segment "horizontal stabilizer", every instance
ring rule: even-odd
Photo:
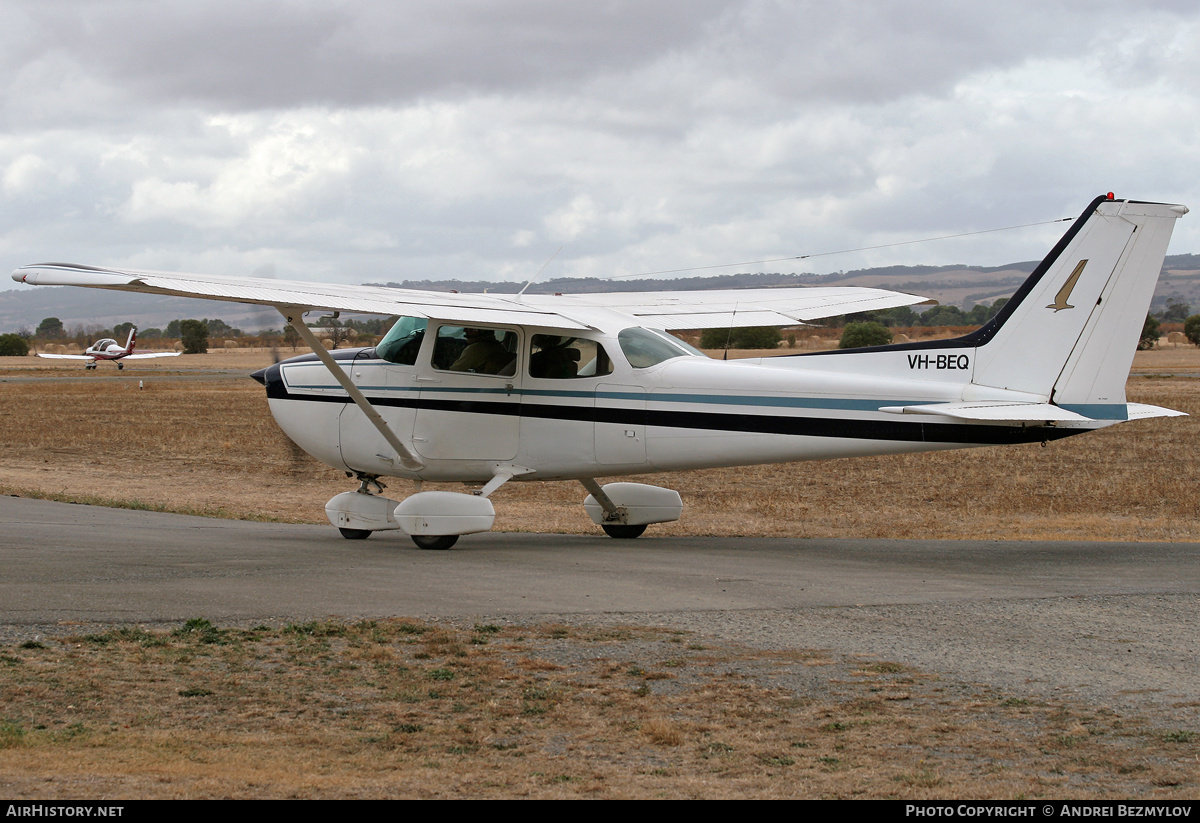
[[[937,415],[972,421],[1001,422],[1033,424],[1044,424],[1050,422],[1088,422],[1093,419],[1051,404],[990,402],[955,402],[881,407],[879,411],[901,414]]]
[[[1187,413],[1156,406],[1146,404],[1134,403],[1127,403],[1129,420],[1142,419],[1146,419],[1158,417],[1169,417],[1188,416]]]

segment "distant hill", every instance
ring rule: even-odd
[[[939,266],[894,266],[824,274],[734,274],[717,276],[623,280],[584,278],[533,283],[527,290],[532,293],[575,292],[605,292],[767,287],[805,285],[846,285],[884,288],[926,296],[964,309],[1012,294],[1037,264],[1030,261],[992,267],[961,265]],[[175,318],[219,318],[246,332],[280,326],[280,317],[271,309],[217,301],[204,301],[67,287],[20,288],[0,293],[0,333],[36,328],[44,317],[59,317],[66,326],[107,327],[130,320],[143,328],[162,327]],[[1168,255],[1156,290],[1152,310],[1163,308],[1168,298],[1181,299],[1191,305],[1194,313],[1200,312],[1200,254]],[[423,280],[373,285],[440,291],[517,293],[524,282],[450,281]]]
[[[553,293],[559,291],[591,293],[756,288],[804,285],[868,285],[904,290],[895,279],[906,278],[907,282],[923,284],[944,279],[946,283],[953,283],[955,276],[965,276],[971,282],[978,274],[989,280],[1015,277],[1018,284],[1036,265],[1036,261],[989,268],[962,265],[940,266],[895,266],[827,274],[749,273],[694,277],[621,279],[575,278],[536,282],[527,289],[528,293]],[[386,287],[434,290],[452,289],[463,292],[517,293],[525,282],[451,281],[425,281],[374,283]]]
[[[172,319],[193,318],[221,318],[234,327],[247,331],[280,326],[280,317],[274,309],[217,301],[206,301],[71,287],[27,287],[0,292],[0,333],[12,332],[24,327],[33,331],[45,317],[58,317],[68,329],[75,326],[111,328],[118,323],[132,321],[140,328],[164,328]]]

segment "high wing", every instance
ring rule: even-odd
[[[583,330],[591,327],[585,318],[600,308],[625,314],[642,324],[669,329],[788,325],[822,317],[932,302],[918,296],[878,289],[835,287],[557,295],[511,295],[467,294],[210,275],[128,270],[46,262],[20,268],[11,275],[15,281],[35,285],[68,285],[296,308],[432,318],[461,323],[507,323]]]
[[[60,354],[46,353],[38,352],[36,356],[51,359],[88,360],[99,359],[119,359],[123,360],[146,359],[165,357],[179,356],[183,352],[147,352],[124,355],[117,357],[105,357],[104,355]]]
[[[129,360],[142,359],[148,359],[164,357],[180,356],[183,352],[145,352],[126,355],[121,359]]]
[[[648,326],[664,329],[686,329],[790,325],[831,316],[920,304],[935,305],[937,301],[909,294],[865,287],[782,287],[765,289],[600,293],[525,297],[528,302],[538,301],[548,306],[575,305],[602,307],[630,315]]]

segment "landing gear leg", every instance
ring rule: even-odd
[[[355,477],[361,482],[357,492],[361,494],[377,495],[382,493],[387,488],[385,484],[381,483],[378,475],[372,475],[361,473],[356,473]]]

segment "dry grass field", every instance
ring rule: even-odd
[[[690,635],[643,628],[594,629],[560,625],[448,627],[405,619],[224,630],[198,618],[169,633],[126,628],[0,651],[0,793],[11,798],[750,798],[1091,798],[1160,800],[1195,798],[1200,733],[1115,711],[948,682],[897,663],[800,650],[769,653],[707,642]]]
[[[680,490],[685,504],[683,520],[647,532],[678,535],[1200,541],[1200,465],[1194,458],[1200,430],[1200,350],[1190,346],[1140,353],[1127,389],[1130,399],[1185,411],[1192,417],[1149,420],[1051,443],[898,456],[688,472],[645,479]],[[324,523],[324,501],[356,484],[296,450],[273,423],[260,385],[214,370],[250,370],[269,361],[269,352],[223,352],[181,358],[169,368],[130,367],[118,378],[110,365],[82,378],[78,369],[28,358],[0,365],[0,410],[5,450],[0,460],[0,492],[239,518]],[[586,493],[574,482],[508,484],[495,495],[498,531],[594,532],[580,504]],[[392,480],[391,497],[404,497],[410,484]],[[64,375],[81,378],[65,382],[18,379]],[[182,372],[193,379],[162,379]]]
[[[768,653],[659,629],[434,624],[402,620],[226,628],[198,619],[169,632],[127,628],[0,647],[0,794],[17,798],[354,797],[841,798],[1194,798],[1200,784],[1200,735],[1165,713],[1136,716],[1089,705],[951,681],[886,660],[807,650]],[[704,535],[1200,541],[1196,447],[1200,430],[1200,352],[1189,347],[1138,354],[1129,398],[1187,411],[1192,417],[1133,423],[1051,444],[684,473],[649,480],[681,490],[685,519],[647,532]],[[229,517],[324,523],[323,502],[354,484],[292,449],[270,418],[261,386],[237,375],[269,362],[269,352],[222,352],[117,372],[103,365],[94,373],[30,358],[0,360],[0,492]],[[508,484],[495,497],[498,529],[591,533],[578,483]]]

